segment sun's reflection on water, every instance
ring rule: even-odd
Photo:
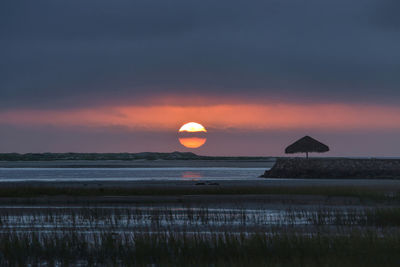
[[[201,173],[192,171],[186,171],[182,172],[182,179],[189,180],[197,181],[198,179],[203,178],[203,175]]]

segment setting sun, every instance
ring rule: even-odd
[[[185,132],[183,131],[190,132],[207,132],[203,125],[200,124],[195,122],[191,122],[184,124],[179,130],[179,132]]]
[[[198,148],[205,144],[206,140],[205,134],[207,131],[204,126],[198,123],[194,122],[190,122],[185,124],[178,130],[179,141],[182,145],[188,148]]]

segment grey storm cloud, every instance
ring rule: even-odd
[[[229,0],[209,1],[171,0],[167,1],[143,0],[37,0],[6,0],[0,2],[0,108],[45,107],[65,107],[123,101],[142,103],[137,99],[161,93],[230,95],[243,96],[257,100],[261,97],[295,101],[363,101],[398,105],[400,97],[400,35],[399,2],[394,0],[308,0],[287,0],[241,1]]]

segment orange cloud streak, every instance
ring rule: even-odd
[[[155,106],[129,106],[101,107],[89,109],[56,110],[52,111],[34,110],[20,110],[0,112],[0,123],[23,125],[85,126],[92,127],[122,126],[138,130],[177,130],[183,123],[191,121],[199,122],[211,129],[222,129],[233,128],[249,130],[307,128],[332,129],[346,129],[369,128],[400,129],[400,108],[381,106],[332,104],[314,104],[310,105],[288,104],[270,104],[266,105],[248,104],[226,104],[224,105],[200,106],[181,106],[175,105],[167,106],[163,105]]]

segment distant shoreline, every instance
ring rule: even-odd
[[[272,157],[264,160],[238,160],[234,159],[230,160],[177,160],[132,160],[128,161],[118,160],[65,160],[43,161],[0,161],[0,168],[174,168],[178,167],[187,168],[192,167],[197,168],[206,167],[253,168],[271,168],[276,161]]]
[[[262,161],[274,159],[273,157],[261,157],[253,156],[255,157],[239,156],[205,156],[199,155],[189,152],[180,152],[176,151],[171,153],[150,152],[132,153],[28,153],[24,154],[14,153],[0,153],[0,162],[5,161],[100,161],[124,161],[147,160],[218,160],[253,160]]]

